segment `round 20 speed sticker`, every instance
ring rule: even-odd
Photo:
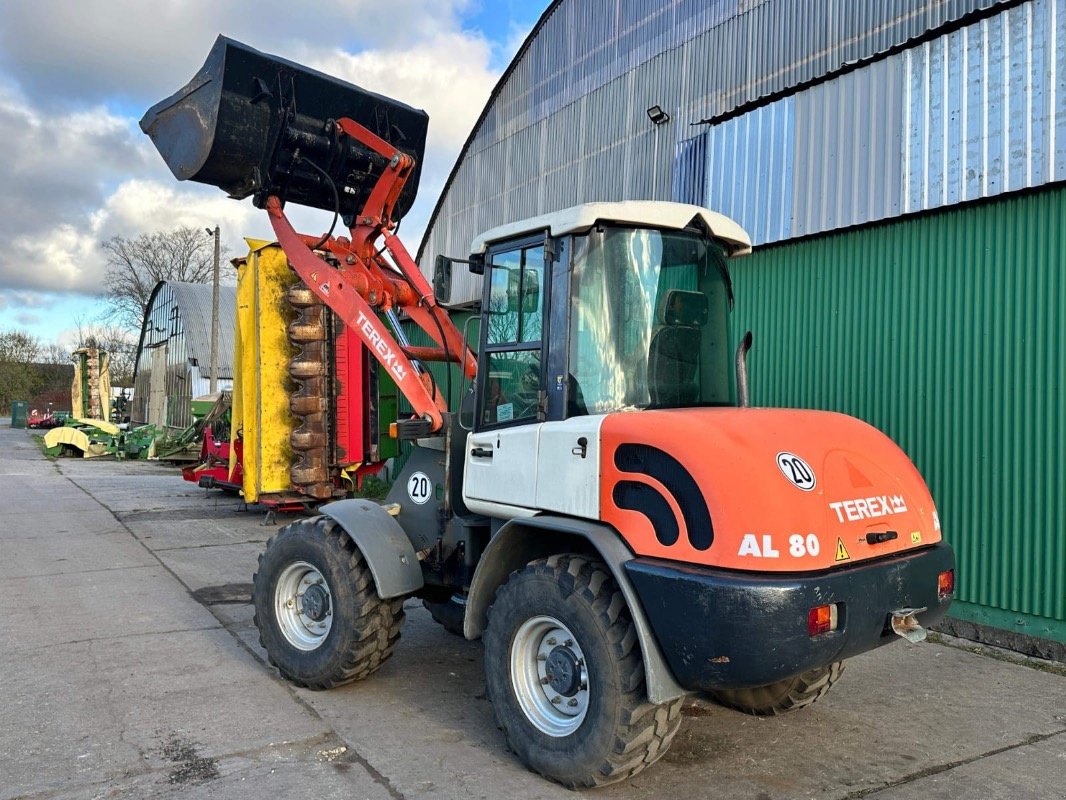
[[[801,457],[789,452],[779,452],[776,457],[777,466],[783,475],[795,486],[804,491],[812,491],[816,485],[816,479],[813,469]]]
[[[412,474],[407,483],[407,490],[410,498],[415,504],[422,505],[429,501],[433,493],[433,484],[425,473],[419,471]]]

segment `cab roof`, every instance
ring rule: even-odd
[[[661,201],[624,201],[620,202],[590,203],[574,206],[558,211],[495,227],[475,238],[471,247],[471,254],[483,254],[494,243],[546,230],[554,237],[587,231],[598,223],[616,223],[674,230],[682,230],[697,222],[725,245],[728,255],[732,257],[745,255],[751,252],[751,238],[737,222],[723,215],[695,205]]]

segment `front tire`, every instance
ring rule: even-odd
[[[659,759],[668,748],[681,723],[681,698],[658,706],[647,699],[644,667],[637,634],[621,592],[603,562],[572,553],[535,561],[513,575],[497,592],[484,637],[487,693],[499,725],[517,756],[533,770],[570,788],[599,786],[627,779]]]
[[[799,675],[761,687],[739,689],[717,690],[710,693],[714,700],[723,705],[745,713],[760,716],[780,715],[806,708],[824,696],[841,676],[844,669],[844,662],[835,662],[827,666],[813,669]]]
[[[260,643],[283,677],[300,686],[315,689],[326,689],[365,678],[379,668],[391,655],[399,638],[404,615],[402,598],[380,600],[368,564],[349,537],[334,521],[324,516],[288,524],[269,540],[259,559],[259,569],[253,577],[254,621],[260,633]]]

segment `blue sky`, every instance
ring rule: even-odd
[[[5,157],[0,166],[0,312],[0,330],[22,328],[46,341],[68,342],[76,322],[93,323],[107,308],[96,296],[108,265],[99,243],[116,235],[132,238],[152,231],[219,225],[232,256],[244,251],[243,236],[270,237],[264,213],[209,187],[176,182],[136,124],[147,107],[184,84],[200,66],[218,32],[428,110],[430,130],[418,200],[405,221],[404,238],[414,251],[448,172],[497,79],[549,0],[355,0],[323,0],[297,7],[287,0],[238,0],[212,5],[210,15],[200,0],[172,0],[162,5],[133,0],[5,0],[0,22],[0,136],[5,142]],[[309,212],[293,216],[308,232],[326,228],[328,221]]]
[[[495,2],[483,0],[472,8],[467,20],[470,27],[482,31],[489,40],[496,42],[506,42],[520,35],[525,36],[548,4],[549,0],[499,0]],[[509,61],[509,53],[501,51],[494,64],[502,71]]]

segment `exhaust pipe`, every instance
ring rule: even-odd
[[[415,200],[428,123],[425,112],[276,56],[265,54],[235,40],[219,36],[200,70],[184,88],[149,109],[140,122],[176,178],[214,185],[238,200],[251,195],[256,206],[264,207],[268,197],[339,213],[350,228],[386,165],[382,158],[338,131],[335,120],[348,117],[415,159],[416,164],[396,204],[393,217],[398,221]]]
[[[735,364],[738,406],[744,408],[749,407],[750,403],[749,396],[747,364],[747,354],[753,343],[753,332],[747,331],[736,349]]]

